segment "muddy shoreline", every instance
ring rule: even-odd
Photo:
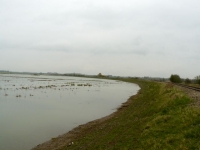
[[[117,117],[122,111],[128,107],[134,98],[138,96],[139,93],[140,95],[141,87],[140,89],[137,93],[137,94],[130,97],[129,98],[126,102],[122,103],[122,104],[116,111],[109,115],[89,122],[85,124],[80,125],[77,127],[76,127],[68,132],[62,135],[60,135],[57,137],[53,138],[50,140],[40,144],[30,150],[59,150],[65,147],[73,145],[75,141],[73,140],[77,137],[81,136],[84,132],[89,130],[92,128],[98,128],[104,122],[114,117],[118,118]]]

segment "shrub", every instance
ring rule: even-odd
[[[170,81],[174,83],[181,83],[182,82],[180,76],[175,74],[175,75],[172,74],[170,78]]]
[[[185,82],[186,84],[190,84],[191,82],[191,80],[187,78],[186,77]]]
[[[196,76],[195,78],[195,82],[198,84],[200,84],[200,76]]]
[[[200,79],[198,79],[197,82],[197,84],[200,84]]]

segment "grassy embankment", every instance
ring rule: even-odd
[[[170,150],[181,149],[179,150],[194,149],[200,149],[200,108],[195,108],[188,105],[194,100],[189,98],[182,92],[172,86],[163,83],[159,83],[133,80],[130,79],[126,82],[135,82],[141,86],[141,90],[137,96],[130,98],[130,105],[117,113],[117,118],[116,116],[99,124],[92,127],[89,127],[81,132],[80,136],[72,140],[74,144],[61,150],[79,149],[96,150],[127,150],[132,149],[159,150],[163,149]]]

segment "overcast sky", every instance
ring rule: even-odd
[[[20,71],[41,72],[75,73],[92,74],[97,74],[100,72],[103,74],[126,76],[139,76],[168,77],[172,74],[178,74],[185,79],[186,77],[193,78],[200,74],[200,0],[150,0],[97,0],[0,0],[0,70]]]

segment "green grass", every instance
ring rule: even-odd
[[[196,150],[200,149],[200,109],[189,106],[189,105],[193,100],[188,97],[182,92],[172,86],[163,83],[159,83],[135,80],[134,79],[124,80],[124,81],[136,83],[140,85],[141,89],[140,93],[135,97],[131,97],[131,104],[126,108],[120,111],[117,116],[105,121],[105,122],[93,126],[83,130],[79,136],[72,140],[74,144],[61,150],[81,149],[90,150],[129,150],[133,149],[140,150],[188,150]]]

